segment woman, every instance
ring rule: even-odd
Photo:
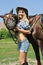
[[[27,53],[29,46],[29,41],[26,37],[25,34],[31,34],[30,30],[28,29],[30,28],[28,18],[28,10],[25,8],[21,7],[17,7],[17,9],[16,9],[19,21],[16,28],[19,32],[20,31],[18,34],[18,42],[19,40],[18,47],[20,56],[19,59],[21,65],[28,65],[27,60]]]

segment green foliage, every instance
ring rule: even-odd
[[[8,30],[4,29],[1,29],[0,32],[0,39],[12,38],[11,37],[11,36]]]

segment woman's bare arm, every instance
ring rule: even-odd
[[[17,27],[16,26],[16,30],[22,33],[27,34],[31,34],[30,30],[27,30],[21,29]]]

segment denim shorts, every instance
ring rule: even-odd
[[[19,52],[27,52],[30,44],[29,43],[28,39],[26,37],[26,39],[18,43],[18,48]]]

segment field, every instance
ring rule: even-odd
[[[10,39],[4,39],[0,40],[0,65],[14,65],[18,65],[19,54],[17,48],[17,44],[15,44],[15,43],[12,39],[8,38]],[[36,64],[36,60],[34,52],[32,46],[30,45],[28,52],[28,60],[30,64],[31,65],[35,65]],[[41,53],[40,53],[42,65],[43,65],[43,61],[42,58]],[[15,63],[16,64],[14,64],[14,63]]]

